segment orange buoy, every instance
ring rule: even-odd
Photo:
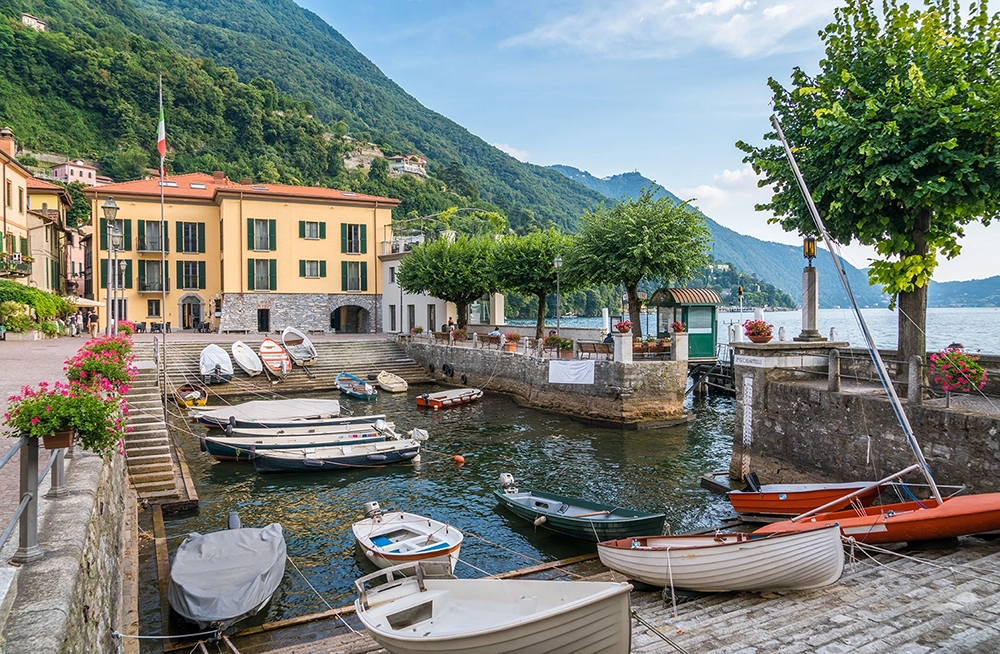
[[[456,455],[452,458],[454,462],[460,465],[464,464],[465,460],[463,456],[461,455]]]

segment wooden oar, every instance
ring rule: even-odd
[[[598,516],[599,515],[608,515],[613,511],[605,510],[600,511],[596,511],[582,514],[572,515],[568,515],[564,517],[578,518]]]

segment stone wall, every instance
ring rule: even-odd
[[[357,331],[361,333],[373,333],[384,330],[380,311],[381,296],[368,294],[336,294],[226,293],[223,299],[223,306],[219,332],[234,331],[257,332],[257,309],[269,309],[271,330],[277,332],[287,326],[293,326],[303,331],[331,332],[331,312],[343,306],[359,306],[367,312],[367,321]]]
[[[477,387],[489,391],[507,393],[525,405],[598,423],[620,425],[633,428],[650,428],[687,421],[690,417],[683,408],[687,376],[687,362],[660,361],[625,364],[609,361],[595,360],[594,385],[552,384],[548,382],[549,360],[494,350],[408,342],[405,346],[409,356],[429,370],[435,380],[445,384]],[[446,364],[452,375],[445,374]]]

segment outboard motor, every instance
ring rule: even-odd
[[[751,471],[745,475],[744,480],[747,486],[746,491],[753,492],[761,492],[761,485],[757,476],[755,472]]]
[[[230,511],[228,515],[228,521],[227,528],[230,530],[234,530],[241,529],[241,521],[239,517],[238,512],[234,511]]]
[[[507,494],[514,494],[518,493],[518,489],[515,485],[513,476],[509,473],[500,473],[499,480],[499,484],[502,491]]]
[[[365,502],[363,506],[363,512],[365,517],[376,521],[382,516],[379,503],[376,501]]]

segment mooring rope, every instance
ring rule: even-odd
[[[293,567],[303,580],[316,595],[326,606],[331,611],[335,610],[333,606],[329,603],[323,595],[319,592],[302,572],[296,564],[293,558],[286,554],[287,560],[291,563]],[[360,634],[338,613],[335,617],[341,621],[350,631],[356,635]]]
[[[957,564],[953,567],[934,563],[929,560],[905,554],[870,544],[857,541],[852,537],[843,538],[852,548],[856,547],[867,556],[872,562],[881,567],[887,567],[887,564],[877,560],[868,550],[882,554],[891,555],[898,558],[912,561],[959,576],[983,581],[1000,586],[1000,579],[989,578],[997,573],[992,570],[984,570],[964,564]],[[909,571],[894,569],[896,573],[915,576],[926,574],[920,571]],[[959,570],[955,568],[964,568],[969,571]]]
[[[522,557],[537,564],[545,564],[546,562],[509,548],[479,536],[469,531],[462,531],[465,535],[479,540],[490,545]],[[566,574],[582,580],[583,576],[561,567],[557,569]]]
[[[672,640],[664,634],[653,625],[638,615],[636,610],[632,609],[631,614],[635,619],[658,636],[665,642],[679,652],[683,654],[690,654],[687,650]]]

